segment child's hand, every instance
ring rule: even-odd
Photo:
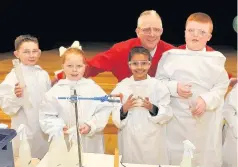
[[[237,78],[232,78],[231,77],[229,86],[233,87],[236,83],[237,84],[238,81]]]
[[[194,113],[193,111],[193,116],[200,116],[198,117],[202,116],[203,112],[204,113],[206,109],[206,102],[200,97],[199,96],[196,102],[196,107]]]
[[[147,110],[152,111],[153,107],[153,106],[150,102],[148,97],[146,97],[143,101],[142,107],[146,108]]]
[[[66,125],[63,129],[64,134],[66,134],[68,130],[68,127]]]
[[[124,113],[128,112],[129,109],[134,107],[134,106],[136,103],[136,99],[133,98],[133,95],[130,95],[127,100],[125,104],[123,104],[123,111]]]
[[[121,93],[117,93],[119,94],[111,94],[112,97],[120,97],[120,101],[122,102],[123,98],[123,94]]]
[[[80,134],[88,134],[90,132],[91,128],[89,125],[85,124],[81,125],[79,128]]]
[[[191,87],[191,85],[189,84],[184,84],[179,82],[177,85],[177,91],[178,95],[184,98],[188,98],[188,97],[192,96]]]
[[[15,89],[14,90],[15,94],[18,98],[23,96],[23,88],[21,88],[19,83],[15,84]]]
[[[56,77],[54,77],[51,81],[51,86],[52,86],[58,82],[58,78]]]

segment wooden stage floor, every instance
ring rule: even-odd
[[[61,61],[59,57],[58,49],[53,49],[55,50],[43,51],[43,52],[38,64],[49,73],[50,77],[53,77],[55,71],[59,70],[61,66]],[[237,77],[237,51],[231,48],[223,47],[217,47],[219,51],[220,51],[227,57],[226,68],[229,73],[232,73],[233,77]],[[117,140],[117,136],[116,134],[117,130],[113,124],[110,119],[108,124],[104,131],[105,137],[106,153],[111,154],[115,153],[114,152],[114,148],[116,147]],[[91,78],[96,82],[109,94],[114,87],[117,82],[117,79],[109,72],[104,72],[95,77]],[[11,51],[7,53],[0,53],[0,83],[2,82],[8,72],[12,69],[12,65],[11,60],[15,58]],[[107,44],[101,44],[89,43],[84,45],[82,44],[83,48],[86,53],[88,58],[92,57],[97,53],[101,51],[103,51],[107,49],[113,45]],[[0,111],[0,123],[5,123],[10,124],[10,120],[8,116],[2,113],[1,109]]]

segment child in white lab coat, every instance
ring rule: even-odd
[[[81,49],[78,42],[74,42],[72,46],[68,49],[60,47],[60,54],[62,58],[62,67],[66,78],[61,80],[56,84],[46,94],[41,107],[40,112],[40,123],[43,131],[51,136],[53,132],[48,130],[60,125],[66,130],[75,126],[76,125],[75,116],[75,106],[68,100],[63,100],[58,97],[69,97],[72,95],[71,90],[76,90],[77,96],[88,97],[94,97],[105,96],[106,94],[101,87],[96,84],[93,80],[84,78],[83,76],[86,68],[85,53]],[[107,123],[113,106],[110,103],[106,102],[87,100],[78,101],[79,129],[81,137],[83,152],[92,153],[104,153],[104,145],[103,130]],[[65,139],[67,139],[67,135],[66,133]],[[58,122],[55,125],[54,122]]]
[[[236,84],[229,93],[226,98],[224,107],[223,108],[223,115],[226,121],[226,125],[225,126],[226,132],[224,138],[225,138],[223,146],[223,167],[237,167],[237,132],[238,121],[237,108],[237,84]]]
[[[44,134],[41,129],[39,123],[39,105],[45,93],[49,90],[51,86],[51,82],[48,73],[36,64],[41,54],[41,50],[39,48],[39,44],[37,38],[29,35],[22,35],[17,37],[15,41],[15,48],[14,55],[21,61],[20,67],[23,74],[23,78],[17,78],[21,76],[17,76],[14,69],[9,73],[1,84],[1,88],[0,89],[4,89],[4,91],[1,90],[4,96],[1,96],[0,105],[4,113],[5,113],[11,117],[11,128],[17,130],[20,124],[25,124],[27,129],[27,136],[31,149],[32,157],[41,159],[46,153],[48,149],[47,135]],[[14,156],[18,156],[19,146],[19,135],[13,139],[13,144]],[[27,98],[26,93],[28,94],[30,103],[29,107],[26,107],[24,103],[25,103],[24,98]],[[19,80],[23,79],[25,83],[24,87],[20,87]]]
[[[186,22],[185,38],[186,44],[185,50],[179,49],[173,49],[164,53],[162,56],[158,65],[155,77],[167,84],[171,94],[171,106],[173,111],[174,117],[168,124],[166,130],[168,147],[170,158],[170,165],[180,165],[184,151],[183,141],[188,140],[195,145],[194,155],[192,161],[193,166],[212,167],[220,167],[222,164],[222,115],[221,111],[224,101],[224,96],[227,90],[229,83],[227,72],[225,68],[226,57],[221,53],[217,51],[208,51],[209,49],[206,45],[212,36],[213,24],[211,17],[204,13],[194,13],[189,16]]]
[[[148,73],[151,63],[151,56],[149,51],[142,47],[135,47],[130,50],[128,64],[133,75],[132,76],[121,81],[112,92],[112,94],[117,94],[121,93],[123,97],[122,99],[123,107],[113,110],[112,117],[113,115],[113,121],[120,130],[118,135],[119,137],[119,144],[120,152],[122,155],[122,163],[145,164],[155,165],[164,164],[168,164],[168,159],[165,136],[166,138],[166,124],[172,117],[171,107],[169,106],[170,100],[170,94],[168,88],[158,80],[149,76]]]

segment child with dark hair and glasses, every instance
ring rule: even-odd
[[[148,71],[151,65],[151,59],[150,52],[146,49],[142,47],[135,47],[130,50],[129,54],[128,65],[132,73],[132,76],[121,81],[112,92],[112,94],[122,94],[122,107],[115,109],[112,113],[113,122],[119,129],[119,146],[120,154],[122,154],[122,163],[145,164],[157,165],[162,164],[168,164],[165,136],[165,129],[166,123],[172,118],[172,112],[169,106],[170,100],[170,94],[166,86],[156,79],[149,76]]]

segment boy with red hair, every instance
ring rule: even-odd
[[[224,103],[224,97],[228,87],[229,83],[227,72],[224,66],[225,65],[226,57],[221,53],[217,51],[207,51],[212,49],[206,46],[207,42],[211,39],[212,35],[213,25],[211,18],[206,13],[194,13],[188,17],[186,24],[185,37],[186,44],[184,49],[173,49],[164,53],[157,68],[156,78],[166,83],[171,93],[171,106],[173,111],[174,117],[167,125],[167,137],[170,165],[179,165],[182,159],[184,149],[183,144],[183,140],[190,140],[196,147],[192,160],[193,166],[216,167],[220,167],[222,164],[222,132],[222,121],[223,119],[221,111]]]

